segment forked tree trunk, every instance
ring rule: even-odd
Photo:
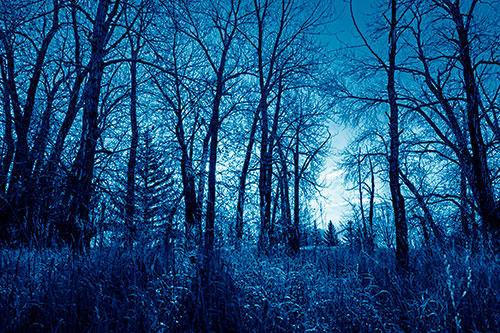
[[[436,224],[434,220],[427,204],[424,198],[413,184],[406,175],[401,172],[401,178],[410,191],[415,197],[419,206],[424,213],[423,222],[423,226],[426,231],[428,224],[431,228],[435,237],[439,244],[442,245],[444,240],[444,236],[439,228]]]
[[[466,95],[466,103],[467,125],[469,133],[472,153],[471,173],[471,187],[474,194],[478,209],[478,212],[482,219],[485,227],[485,231],[489,232],[493,238],[497,237],[500,230],[500,208],[496,205],[493,187],[488,166],[487,153],[487,148],[483,138],[481,126],[480,103],[480,92],[474,74],[474,70],[470,53],[469,24],[470,16],[464,23],[464,15],[461,14],[458,1],[453,3],[448,0],[444,3],[446,3],[449,13],[454,21],[456,30],[459,38],[454,40],[459,51],[458,59],[462,66],[462,70],[464,81],[464,87]]]
[[[116,1],[112,10],[108,15],[108,10],[110,2],[106,0],[99,0],[92,36],[92,50],[89,67],[89,75],[83,91],[83,126],[79,150],[72,167],[70,178],[67,185],[66,197],[68,204],[67,215],[60,229],[62,238],[74,249],[80,251],[89,244],[92,234],[89,217],[92,192],[92,185],[96,147],[100,132],[98,127],[99,105],[101,86],[104,68],[105,47],[108,40],[108,34],[112,19],[115,15],[120,2]]]
[[[78,109],[78,104],[81,87],[88,71],[83,70],[81,54],[80,36],[78,32],[77,10],[77,6],[72,6],[71,11],[73,35],[75,46],[74,58],[75,64],[74,64],[76,75],[74,82],[69,93],[69,98],[68,107],[62,123],[57,135],[55,143],[48,160],[44,169],[44,174],[52,174],[57,167],[63,150],[64,143],[77,115]]]
[[[36,103],[36,96],[46,56],[53,38],[60,27],[59,22],[59,14],[60,6],[59,1],[53,0],[53,7],[51,25],[47,34],[43,37],[40,47],[37,51],[27,89],[25,93],[26,99],[23,107],[21,104],[16,83],[16,63],[14,46],[10,37],[11,32],[0,31],[0,38],[5,50],[4,55],[6,62],[6,70],[3,74],[4,83],[4,96],[7,95],[15,117],[5,120],[13,122],[15,132],[14,153],[10,161],[9,184],[2,205],[6,206],[1,208],[4,213],[2,217],[7,223],[16,223],[16,229],[20,230],[18,242],[23,243],[28,242],[34,234],[35,224],[32,214],[38,200],[33,195],[36,191],[34,187],[35,182],[33,178],[31,165],[33,153],[30,149],[29,135]],[[9,123],[8,127],[13,126]]]

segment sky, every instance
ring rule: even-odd
[[[350,9],[350,0],[332,0],[333,3],[331,16],[332,18],[325,30],[325,38],[333,49],[347,45],[351,46],[360,45],[362,41],[359,36],[352,21]],[[370,12],[373,12],[373,7],[376,2],[372,0],[352,0],[352,5],[354,16],[359,26],[363,29],[363,27],[366,23]]]
[[[330,153],[324,166],[324,169],[319,178],[319,182],[322,186],[320,196],[311,202],[311,206],[315,211],[316,221],[318,228],[326,229],[330,220],[337,226],[339,226],[343,218],[351,213],[351,208],[348,203],[347,198],[353,194],[346,190],[346,185],[344,179],[344,172],[338,165],[341,160],[340,154],[349,142],[350,136],[352,132],[349,128],[341,124],[330,123],[330,131],[333,137],[330,149]],[[338,49],[347,46],[357,46],[361,45],[362,41],[356,30],[351,17],[349,1],[343,0],[335,0],[333,4],[332,20],[326,28],[324,34],[325,41],[332,50]],[[369,14],[373,9],[374,1],[362,0],[352,0],[353,11],[356,19],[361,29],[366,26]]]

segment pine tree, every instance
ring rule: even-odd
[[[173,172],[167,169],[167,162],[162,152],[155,145],[150,130],[146,130],[142,139],[142,144],[139,149],[138,154],[136,190],[136,220],[135,218],[136,230],[138,239],[149,240],[160,238],[160,233],[170,234],[172,230],[172,219],[175,212],[175,195],[173,187]]]
[[[335,246],[339,245],[339,242],[335,228],[335,227],[331,220],[330,219],[328,226],[328,228],[325,233],[324,238],[325,243],[329,246]]]
[[[153,137],[153,133],[150,129],[146,129],[142,135],[138,149],[136,169],[135,176],[134,215],[131,219],[125,222],[124,237],[130,243],[138,242],[151,244],[161,240],[167,240],[172,236],[173,230],[173,219],[178,201],[178,196],[174,188],[173,173],[168,167],[168,162],[163,153],[158,147]],[[125,212],[125,199],[115,203],[117,211],[121,212]]]

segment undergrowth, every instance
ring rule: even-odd
[[[393,252],[379,248],[371,256],[342,247],[318,247],[303,250],[298,256],[278,255],[260,256],[251,250],[221,250],[217,252],[207,271],[198,258],[179,251],[161,248],[145,249],[98,248],[81,255],[75,255],[67,249],[4,249],[0,251],[0,324],[3,331],[19,332],[42,331],[58,332],[77,331],[104,332],[179,331],[260,332],[304,332],[339,331],[343,332],[446,331],[497,331],[500,327],[500,258],[485,251],[472,252],[466,249],[422,251],[412,251],[412,269],[403,273],[394,271]]]

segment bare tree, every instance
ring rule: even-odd
[[[330,139],[330,134],[327,129],[323,126],[325,118],[324,107],[321,102],[313,103],[314,95],[298,89],[298,98],[294,106],[295,110],[291,128],[292,132],[291,149],[293,156],[293,191],[294,195],[293,216],[293,223],[291,226],[289,234],[289,245],[292,253],[298,253],[301,243],[300,234],[301,198],[303,198],[305,193],[306,185],[312,185],[313,190],[316,184],[314,174],[314,167],[317,162],[321,161],[321,157]],[[312,175],[307,174],[312,171]]]
[[[210,252],[213,248],[214,239],[216,193],[216,183],[218,136],[221,121],[228,115],[221,110],[224,96],[228,94],[233,80],[240,76],[238,62],[230,52],[237,37],[241,16],[241,4],[237,1],[229,1],[206,6],[200,4],[186,5],[181,8],[176,8],[181,12],[174,17],[174,29],[191,40],[195,48],[199,50],[200,58],[206,64],[207,72],[207,82],[211,82],[206,87],[208,91],[212,90],[213,94],[211,98],[211,112],[206,122],[202,123],[208,123],[206,134],[204,135],[200,166],[200,173],[198,189],[195,189],[194,180],[187,171],[183,172],[185,187],[186,212],[188,224],[197,224],[201,222],[205,185],[208,180],[208,191],[205,233],[205,249]],[[190,160],[187,144],[182,144],[184,132],[181,114],[179,112],[176,134],[182,147],[184,164]],[[204,172],[208,162],[208,175]],[[177,106],[178,112],[182,110]],[[213,26],[208,23],[214,22]],[[209,79],[212,74],[214,78]]]
[[[389,65],[387,69],[387,73],[388,79],[387,88],[390,110],[389,132],[390,138],[389,172],[392,201],[394,213],[396,232],[396,258],[399,268],[404,269],[409,265],[408,242],[408,235],[405,212],[404,199],[401,193],[401,187],[399,181],[400,174],[399,159],[399,137],[400,133],[399,124],[399,112],[397,102],[397,93],[395,87],[396,56],[397,50],[397,42],[398,38],[397,25],[400,18],[397,17],[397,0],[392,0],[390,6],[391,15],[390,20],[389,45]]]
[[[304,4],[291,0],[276,2],[266,0],[264,1],[254,1],[253,15],[256,34],[245,33],[245,37],[255,51],[256,72],[255,76],[258,83],[258,95],[257,112],[254,117],[259,117],[260,123],[259,189],[260,213],[259,249],[267,252],[272,231],[271,224],[272,191],[273,169],[273,154],[280,122],[279,108],[275,107],[273,115],[271,105],[276,102],[281,93],[278,88],[279,84],[285,77],[289,77],[299,73],[304,74],[310,66],[311,60],[308,56],[305,37],[308,32],[312,31],[320,19],[317,6],[313,6],[311,10],[305,10]],[[295,57],[294,55],[299,45],[304,46],[305,57]],[[241,173],[240,190],[244,187],[246,173]],[[236,214],[243,217],[243,208]],[[248,147],[252,148],[252,144],[250,139]],[[241,200],[244,200],[244,189]]]
[[[148,9],[145,3],[141,1],[136,8],[132,8],[136,13],[129,18],[128,12],[126,10],[125,15],[126,26],[130,26],[129,20],[133,21],[137,19],[136,26],[131,27],[128,38],[130,49],[130,123],[131,137],[130,148],[127,165],[126,195],[125,196],[125,223],[131,232],[131,237],[133,240],[133,232],[136,228],[134,223],[135,215],[135,188],[136,176],[137,154],[139,139],[139,131],[137,115],[138,95],[138,74],[137,76],[139,54],[144,45],[145,34],[147,27],[147,23],[150,19]]]
[[[60,228],[63,239],[73,247],[80,250],[89,244],[91,234],[86,229],[89,224],[90,201],[92,194],[92,182],[97,141],[100,133],[98,121],[99,115],[99,105],[101,86],[105,64],[106,47],[113,24],[120,15],[121,3],[117,0],[112,6],[107,0],[100,0],[93,25],[92,40],[92,51],[89,62],[88,77],[83,90],[83,127],[78,152],[73,164],[65,195],[68,202],[68,210]]]
[[[408,231],[405,210],[404,198],[401,191],[400,176],[400,136],[401,132],[400,125],[400,112],[398,102],[398,94],[396,88],[396,79],[395,81],[397,67],[396,58],[398,51],[398,42],[404,29],[402,25],[402,21],[409,8],[408,6],[395,0],[391,0],[388,5],[389,14],[386,18],[388,25],[388,53],[387,60],[384,60],[372,47],[359,28],[353,14],[351,0],[351,14],[356,28],[363,40],[370,53],[374,56],[380,66],[384,70],[387,77],[387,84],[386,88],[387,100],[379,100],[387,103],[389,107],[389,154],[388,158],[389,170],[389,179],[393,210],[396,236],[396,253],[397,267],[403,270],[407,268],[409,264],[408,241]],[[398,9],[403,9],[402,13],[398,13]]]
[[[40,149],[46,137],[46,128],[51,109],[51,105],[58,90],[60,82],[55,83],[48,94],[47,106],[41,128],[34,144],[30,147],[30,136],[33,125],[33,116],[36,112],[36,97],[51,44],[60,27],[59,19],[61,6],[60,1],[53,0],[51,9],[46,6],[38,7],[34,5],[24,9],[35,11],[26,16],[19,12],[3,19],[4,25],[0,31],[0,41],[3,48],[2,71],[5,119],[7,123],[5,129],[5,139],[9,148],[3,160],[5,175],[10,171],[8,185],[2,205],[4,228],[10,229],[9,224],[16,224],[22,229],[20,242],[27,242],[35,230],[33,211],[33,206],[36,201],[33,197],[35,181],[32,176],[32,171],[35,161],[34,157],[39,153],[34,149]],[[24,43],[18,40],[19,35],[29,40],[29,36],[17,31],[27,25],[41,23],[35,18],[39,15],[49,17],[40,30],[40,47],[31,47],[33,52],[34,62],[30,71],[25,76],[17,74],[18,58],[17,46]],[[15,133],[15,140],[12,132],[12,128]],[[1,239],[6,242],[10,239]],[[25,82],[29,82],[25,88]],[[22,82],[23,78],[28,81]],[[8,234],[3,232],[4,237]],[[33,19],[34,23],[30,23]]]
[[[459,168],[461,188],[460,193],[461,227],[464,234],[469,234],[467,188],[470,187],[473,198],[477,207],[477,211],[483,222],[484,231],[493,234],[498,233],[500,213],[495,201],[495,193],[490,168],[488,146],[488,127],[495,134],[495,126],[491,120],[494,116],[494,108],[484,109],[484,101],[490,100],[485,90],[480,88],[488,79],[489,66],[496,66],[491,52],[481,52],[480,49],[488,46],[471,42],[478,39],[479,33],[475,28],[474,14],[481,2],[471,1],[464,14],[460,2],[444,1],[446,2],[434,2],[427,6],[416,6],[413,10],[414,24],[412,28],[416,46],[414,50],[420,62],[420,67],[413,67],[404,69],[422,80],[423,86],[427,88],[420,96],[409,94],[407,98],[413,102],[412,109],[418,112],[434,132],[436,136],[453,154]],[[435,30],[446,30],[450,36],[431,34],[425,34],[430,30],[429,26]],[[441,56],[436,57],[432,45],[442,45]],[[471,54],[476,51],[482,56],[476,58]],[[436,17],[442,18],[442,21],[433,21]],[[485,36],[479,39],[487,41],[489,39]],[[481,63],[486,67],[480,70]],[[443,22],[439,24],[427,22]]]

